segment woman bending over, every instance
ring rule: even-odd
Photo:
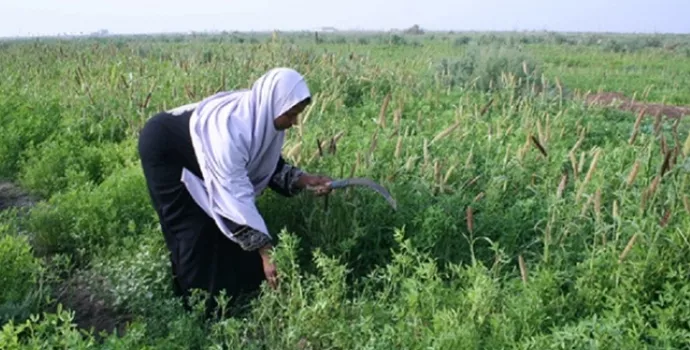
[[[285,130],[296,124],[300,113],[311,103],[311,94],[303,77],[293,69],[275,68],[261,76],[250,89],[218,93],[199,102],[157,114],[147,121],[139,137],[138,149],[152,204],[157,213],[171,259],[174,291],[186,301],[192,288],[202,289],[214,296],[222,290],[234,298],[246,293],[256,293],[264,279],[273,287],[277,282],[276,269],[269,256],[272,245],[272,238],[255,204],[255,200],[267,187],[287,197],[293,196],[308,186],[319,196],[328,193],[329,177],[310,175],[287,163],[281,156]]]

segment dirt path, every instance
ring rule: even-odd
[[[620,93],[612,92],[601,92],[603,93],[588,94],[583,97],[588,105],[595,105],[618,108],[620,110],[633,112],[637,114],[644,110],[644,114],[653,117],[660,116],[664,116],[668,118],[680,118],[684,116],[690,116],[690,106],[677,106],[661,104],[647,103],[634,101]]]

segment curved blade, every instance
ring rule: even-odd
[[[343,188],[351,186],[365,186],[370,188],[382,195],[386,200],[393,208],[395,210],[397,210],[397,204],[395,200],[386,188],[377,183],[370,179],[364,178],[349,178],[345,179],[335,180],[331,182],[330,187],[334,189],[339,188]]]

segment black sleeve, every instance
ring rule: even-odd
[[[271,242],[271,238],[262,232],[243,225],[239,225],[233,221],[223,217],[223,222],[234,235],[235,239],[244,251],[253,251],[262,247]]]
[[[269,188],[283,196],[287,197],[291,197],[299,193],[300,191],[295,185],[300,175],[305,174],[302,170],[286,162],[281,156],[278,162],[278,164],[269,184]]]

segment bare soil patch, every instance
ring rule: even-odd
[[[690,106],[678,106],[661,104],[649,103],[634,101],[620,93],[614,92],[600,92],[602,93],[588,94],[584,96],[585,100],[588,105],[596,105],[617,108],[624,111],[629,111],[638,114],[644,110],[645,115],[656,117],[679,118],[690,115]]]
[[[104,297],[103,292],[98,290],[98,286],[104,285],[99,277],[87,272],[85,273],[79,273],[63,282],[57,289],[55,297],[57,303],[62,304],[64,308],[74,312],[74,318],[73,322],[79,327],[88,331],[93,330],[98,339],[101,332],[111,334],[116,330],[118,336],[122,336],[125,332],[126,328],[128,322],[132,321],[131,315],[124,314],[113,308],[108,300]]]
[[[2,210],[14,207],[24,208],[33,206],[37,199],[32,196],[28,194],[17,186],[9,182],[4,182],[0,181],[0,210]]]

